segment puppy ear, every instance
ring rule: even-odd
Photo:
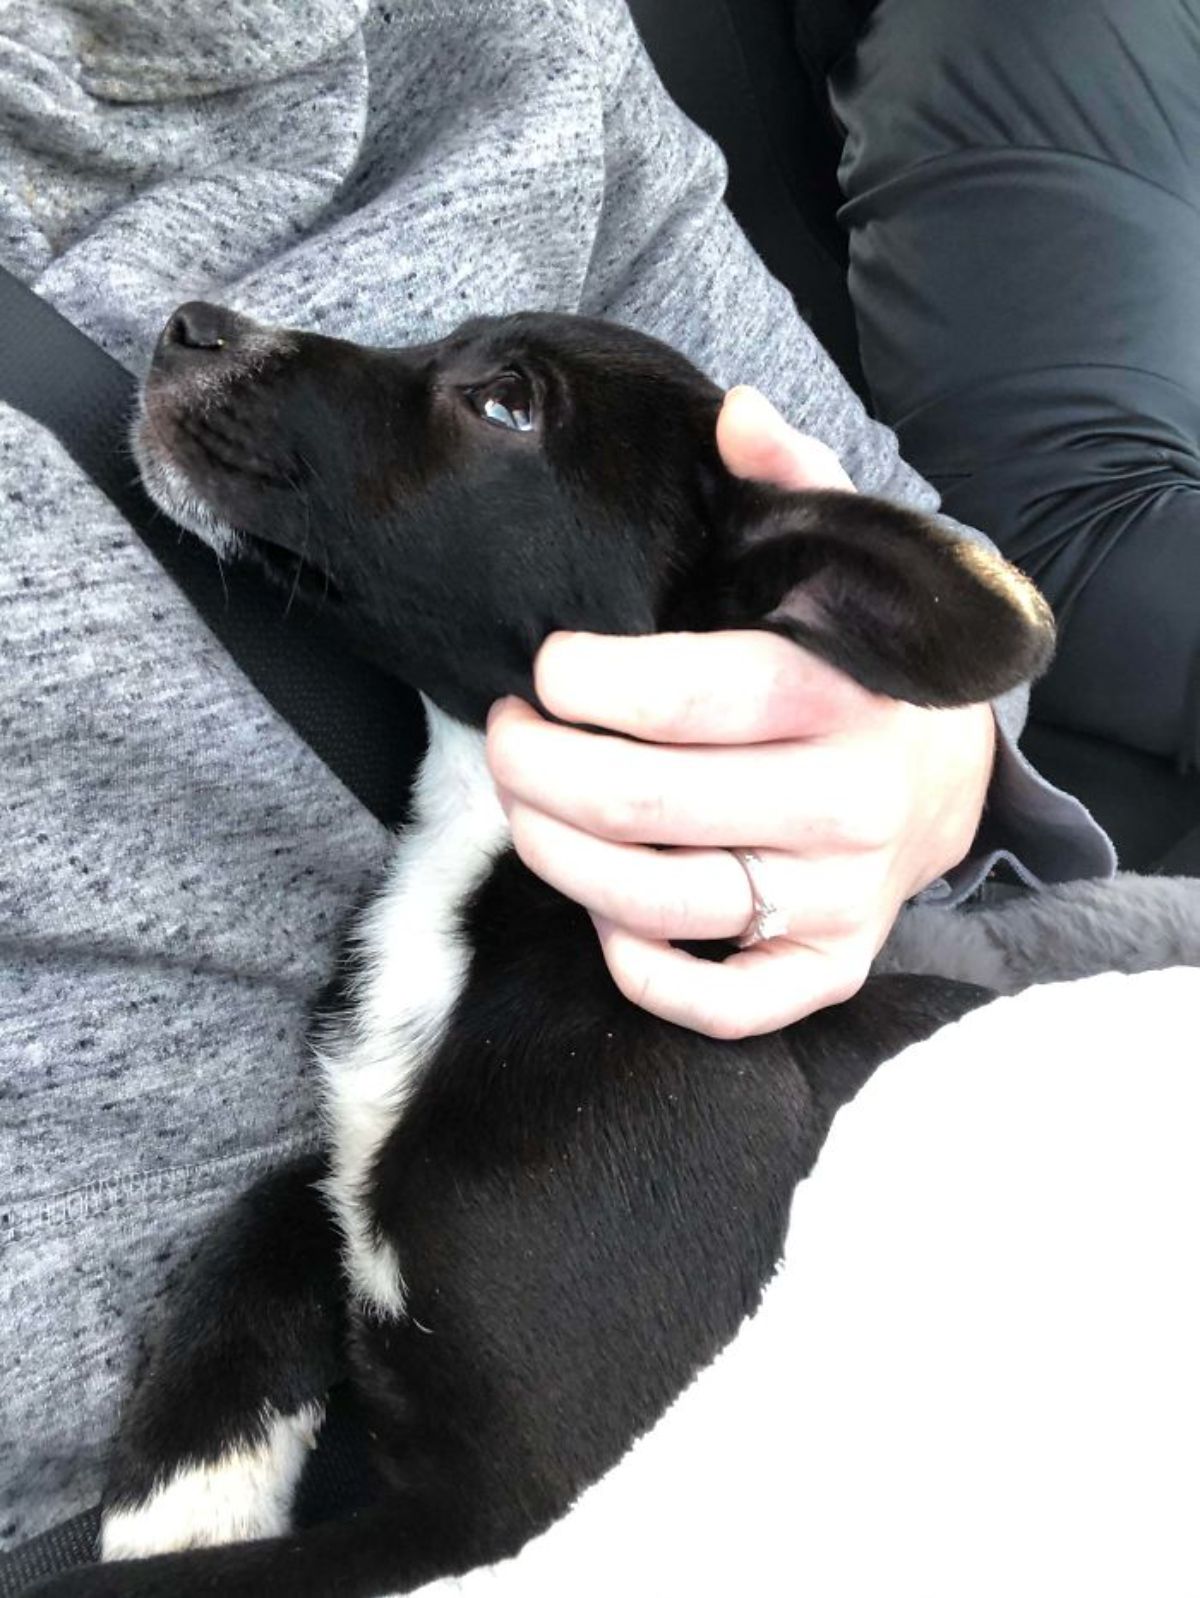
[[[1048,605],[1034,585],[1006,561],[978,544],[952,538],[932,518],[880,499],[838,491],[812,490],[776,499],[744,525],[726,592],[730,610],[725,624],[768,629],[782,634],[847,673],[869,691],[927,706],[949,707],[987,700],[1045,671],[1054,650],[1054,621]]]

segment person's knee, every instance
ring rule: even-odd
[[[1195,602],[1200,580],[1200,468],[1195,476],[1149,487],[1136,496],[1114,484],[1111,506],[1089,517],[1075,518],[1069,497],[1061,507],[1073,530],[1061,553],[1064,565],[1072,555],[1079,557],[1079,576],[1068,595],[1059,595],[1056,607],[1062,614],[1057,660],[1038,692],[1039,707],[1055,722],[1193,765],[1200,759],[1200,609]]]

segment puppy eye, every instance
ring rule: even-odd
[[[528,381],[518,373],[506,372],[485,384],[467,391],[468,397],[477,413],[491,424],[518,432],[531,432],[534,426],[532,393]]]

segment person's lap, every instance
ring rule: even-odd
[[[906,455],[941,489],[948,512],[987,531],[1043,585],[1061,617],[1060,657],[1036,704],[1041,717],[1162,754],[1196,755],[1195,673],[1200,627],[1200,278],[1193,269],[1200,247],[1200,13],[1194,0],[1151,0],[1136,7],[1098,0],[992,7],[979,0],[882,0],[855,53],[833,76],[834,103],[849,132],[841,171],[852,243],[851,281],[867,375],[880,416],[897,428]]]

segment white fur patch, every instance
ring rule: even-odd
[[[136,1509],[113,1510],[104,1516],[99,1542],[103,1561],[143,1558],[161,1553],[281,1535],[289,1529],[292,1498],[304,1464],[323,1419],[323,1408],[312,1404],[287,1417],[271,1412],[267,1437],[261,1444],[234,1449],[216,1463],[185,1468],[158,1488]]]
[[[214,513],[203,498],[196,493],[185,473],[152,447],[150,425],[145,418],[145,403],[143,398],[132,435],[133,449],[146,490],[155,503],[180,525],[193,533],[213,549],[219,558],[229,558],[237,553],[241,540],[234,529]]]
[[[354,933],[365,969],[347,1011],[318,1042],[317,1055],[323,1074],[332,1170],[324,1189],[344,1238],[343,1258],[352,1291],[361,1308],[385,1315],[403,1314],[405,1288],[394,1248],[376,1235],[362,1202],[372,1167],[381,1147],[398,1122],[422,1070],[440,1044],[465,980],[469,953],[458,924],[462,907],[484,878],[510,834],[485,762],[483,734],[446,717],[426,700],[431,743],[416,784],[414,818],[402,832],[383,887]]]
[[[142,388],[130,434],[131,448],[148,494],[170,517],[210,546],[221,559],[237,555],[242,542],[239,533],[213,511],[205,499],[194,488],[186,472],[175,463],[157,432]],[[197,364],[182,383],[190,410],[205,410],[222,402],[232,388],[262,369],[269,360],[297,349],[296,337],[288,330],[259,325],[243,317],[238,335],[236,358]]]

